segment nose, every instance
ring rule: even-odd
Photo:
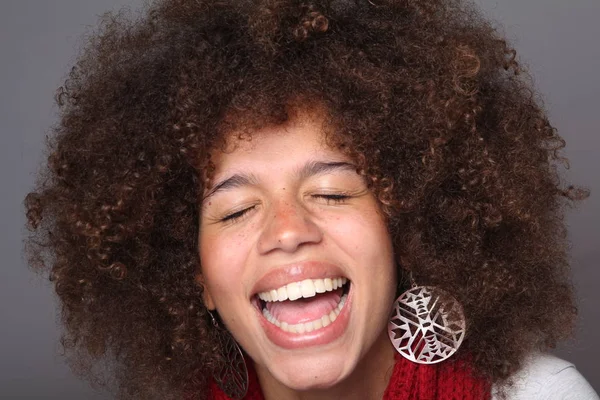
[[[318,243],[322,240],[322,232],[318,225],[314,222],[310,214],[302,205],[290,200],[280,200],[271,206],[258,242],[258,249],[261,254],[265,254],[277,250],[291,253],[296,251],[299,247],[305,244]]]

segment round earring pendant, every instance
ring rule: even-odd
[[[229,333],[224,333],[221,340],[225,351],[226,361],[225,365],[214,375],[214,379],[223,392],[230,398],[238,400],[242,399],[247,394],[249,382],[248,372],[242,351],[233,338]]]
[[[464,338],[466,325],[463,309],[459,302],[447,293],[434,287],[421,286],[412,288],[404,293],[395,301],[391,317],[388,326],[388,333],[391,341],[396,350],[404,357],[414,362],[422,364],[434,364],[445,360],[454,354],[460,346]]]

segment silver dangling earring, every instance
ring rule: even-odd
[[[230,333],[225,328],[221,327],[210,310],[208,310],[212,320],[212,323],[219,333],[221,344],[226,362],[219,370],[215,371],[213,377],[221,390],[230,398],[236,400],[242,400],[248,391],[249,381],[248,372],[242,351]]]
[[[408,360],[422,364],[434,364],[446,360],[456,352],[464,339],[466,328],[466,323],[463,309],[460,303],[446,292],[438,288],[429,286],[417,286],[411,276],[411,288],[400,295],[394,303],[392,314],[388,326],[388,335],[396,351]]]

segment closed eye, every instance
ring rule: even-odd
[[[225,222],[232,223],[237,221],[244,217],[247,213],[255,208],[255,206],[252,206],[236,212],[230,214],[226,216],[221,219],[221,222]]]
[[[342,203],[349,199],[351,196],[344,194],[315,194],[311,196],[314,198],[325,200],[326,204],[337,204]]]

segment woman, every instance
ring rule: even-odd
[[[106,18],[99,33],[92,38],[57,98],[63,114],[52,138],[48,168],[26,203],[32,233],[31,264],[49,271],[62,305],[66,349],[74,352],[73,365],[89,374],[100,361],[108,361],[121,398],[412,399],[564,398],[567,393],[595,400],[596,394],[569,364],[539,353],[570,334],[575,312],[569,280],[562,209],[586,194],[561,182],[554,168],[563,143],[536,102],[510,47],[468,6],[452,1],[335,0],[306,2],[287,0],[238,1],[166,0],[154,3],[142,19]]]

